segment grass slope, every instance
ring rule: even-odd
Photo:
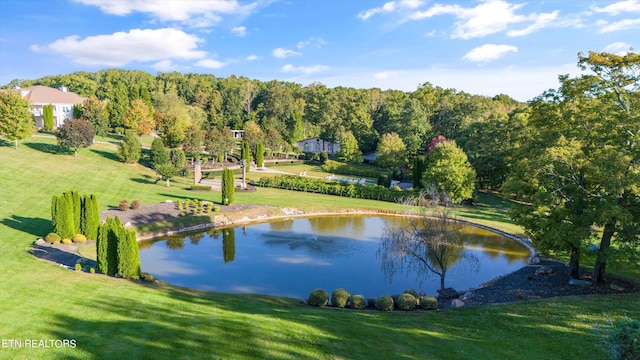
[[[640,317],[640,301],[637,295],[567,298],[446,311],[402,313],[359,312],[305,307],[296,300],[264,296],[236,295],[191,291],[169,286],[147,286],[132,282],[70,271],[36,260],[27,252],[32,242],[49,231],[50,196],[71,189],[97,194],[102,209],[117,205],[122,198],[139,199],[146,203],[162,201],[168,198],[194,198],[193,194],[179,185],[167,188],[153,182],[155,173],[138,165],[123,165],[114,159],[114,145],[100,144],[79,151],[79,158],[58,153],[53,139],[38,138],[22,143],[18,151],[0,144],[0,315],[0,359],[147,359],[171,358],[176,359],[209,358],[234,359],[272,358],[277,359],[380,359],[396,358],[415,359],[497,359],[603,359],[607,356],[598,346],[599,338],[593,326],[604,321],[604,313],[613,318]],[[237,202],[303,207],[317,210],[346,207],[394,208],[395,204],[362,201],[317,195],[261,189],[254,194],[239,194]],[[76,348],[9,348],[8,340],[75,339]],[[485,221],[500,221],[491,214],[500,215],[488,207],[468,212],[467,217],[486,217]],[[198,193],[198,198],[219,201],[219,193]]]

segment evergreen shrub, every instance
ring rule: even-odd
[[[417,298],[417,300],[419,304],[420,295],[416,290],[412,289],[408,289],[403,292],[404,293],[405,293],[413,295],[416,300]]]
[[[331,297],[331,304],[333,307],[337,307],[344,308],[346,305],[348,301],[350,296],[349,292],[344,289],[340,288],[333,291]]]
[[[65,238],[61,240],[61,243],[64,244],[72,244],[72,240],[67,238]]]
[[[416,297],[415,297],[409,293],[404,293],[399,296],[398,295],[397,302],[398,308],[401,310],[408,311],[412,310],[416,307],[417,303],[417,301]]]
[[[140,208],[142,204],[143,203],[139,200],[138,199],[131,201],[131,208],[134,210],[136,210]]]
[[[611,329],[609,330],[605,340],[606,349],[611,359],[618,360],[635,360],[640,359],[640,321],[627,318],[611,324]]]
[[[434,310],[438,308],[438,302],[436,297],[430,296],[422,296],[420,299],[420,305],[423,309],[430,310]]]
[[[73,243],[86,243],[87,239],[83,234],[75,234],[71,239]]]
[[[368,298],[367,301],[367,307],[375,307],[376,301],[376,299],[374,298]]]
[[[44,240],[48,243],[52,244],[57,241],[59,242],[61,239],[61,237],[57,234],[52,232],[52,233],[47,234],[47,235]]]
[[[82,269],[82,264],[80,263],[76,263],[75,266],[75,270],[77,271],[81,271]]]
[[[328,293],[325,290],[321,289],[314,289],[310,294],[307,303],[312,306],[322,307],[327,305],[329,297]]]
[[[351,295],[349,299],[349,307],[353,309],[365,309],[367,305],[367,300],[361,295]]]
[[[378,310],[383,311],[392,311],[394,307],[394,302],[392,297],[390,296],[381,296],[376,299],[375,306]]]

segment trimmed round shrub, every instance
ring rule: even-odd
[[[57,245],[61,244],[61,241],[59,240],[55,240],[53,243],[53,245]]]
[[[93,274],[95,273],[95,268],[94,267],[90,267],[89,270],[90,273]]]
[[[375,307],[376,301],[376,299],[374,298],[368,298],[367,301],[367,307]]]
[[[80,263],[76,263],[75,266],[75,270],[77,271],[81,271],[82,269],[82,264]]]
[[[220,207],[218,206],[214,206],[213,211],[216,212],[220,211]]]
[[[131,201],[131,208],[134,210],[136,210],[140,208],[142,204],[143,203],[139,200],[138,199]]]
[[[140,278],[144,281],[147,282],[154,282],[155,280],[154,276],[148,273],[144,272],[140,274]]]
[[[48,233],[44,240],[48,243],[54,244],[56,241],[60,242],[61,238],[58,234],[54,233]]]
[[[408,293],[404,293],[397,297],[397,305],[400,310],[407,311],[413,310],[416,307],[417,303],[417,299],[412,294]]]
[[[382,296],[378,297],[375,303],[376,308],[381,311],[392,311],[394,307],[394,302],[392,297],[390,296]]]
[[[185,217],[187,214],[185,212],[181,212],[180,215],[181,217]]]
[[[365,309],[367,304],[367,302],[363,295],[351,295],[349,298],[349,307],[353,309]]]
[[[319,307],[326,306],[328,302],[329,296],[327,292],[325,290],[321,289],[314,289],[309,295],[309,297],[307,303],[312,306],[317,306]]]
[[[346,305],[348,301],[350,296],[349,292],[344,289],[340,288],[333,291],[331,297],[331,304],[333,307],[337,307],[344,308]]]
[[[129,207],[128,203],[126,199],[123,199],[119,204],[119,209],[122,211],[128,211]]]
[[[436,297],[430,296],[422,296],[420,299],[420,305],[423,309],[430,310],[434,310],[438,308],[438,302]]]
[[[70,239],[64,238],[66,239],[62,239],[61,242],[63,244],[72,244],[72,240]]]
[[[412,289],[408,289],[403,292],[404,293],[410,294],[413,295],[417,300],[419,304],[420,294],[418,292]]]
[[[72,239],[71,239],[73,243],[86,243],[87,239],[86,236],[85,236],[81,234],[75,234]]]

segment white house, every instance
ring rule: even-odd
[[[25,88],[17,88],[23,97],[27,99],[33,105],[32,112],[35,116],[37,128],[41,128],[44,126],[43,117],[43,107],[50,104],[53,106],[54,128],[61,126],[65,120],[73,118],[73,106],[76,104],[81,104],[87,99],[75,93],[67,91],[67,88],[63,86],[59,89],[38,85]]]
[[[319,153],[325,151],[329,154],[336,154],[340,151],[340,147],[339,143],[335,143],[329,142],[323,140],[318,137],[314,137],[297,142],[297,146],[304,152],[310,152]]]

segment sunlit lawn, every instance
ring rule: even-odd
[[[186,290],[169,286],[151,286],[123,280],[65,270],[57,266],[36,260],[27,252],[32,242],[50,231],[50,196],[71,189],[96,194],[102,209],[117,205],[121,199],[140,199],[144,203],[160,202],[168,199],[191,198],[219,201],[220,192],[189,192],[190,179],[176,179],[169,188],[157,181],[154,171],[138,165],[125,165],[116,161],[114,145],[102,144],[80,150],[78,158],[59,153],[54,139],[35,138],[20,144],[17,151],[0,141],[0,328],[0,339],[75,339],[75,349],[37,349],[0,347],[0,359],[189,359],[198,358],[251,359],[262,358],[287,359],[605,359],[607,354],[599,347],[600,337],[595,328],[606,318],[640,317],[640,298],[636,295],[573,297],[436,312],[388,313],[313,308],[302,305],[299,300],[253,295],[234,295]],[[255,193],[238,194],[237,202],[299,207],[307,211],[328,211],[345,208],[399,209],[396,204],[259,188]],[[517,229],[507,221],[503,201],[488,194],[481,196],[478,206],[458,210],[461,217],[490,223],[502,229]]]

